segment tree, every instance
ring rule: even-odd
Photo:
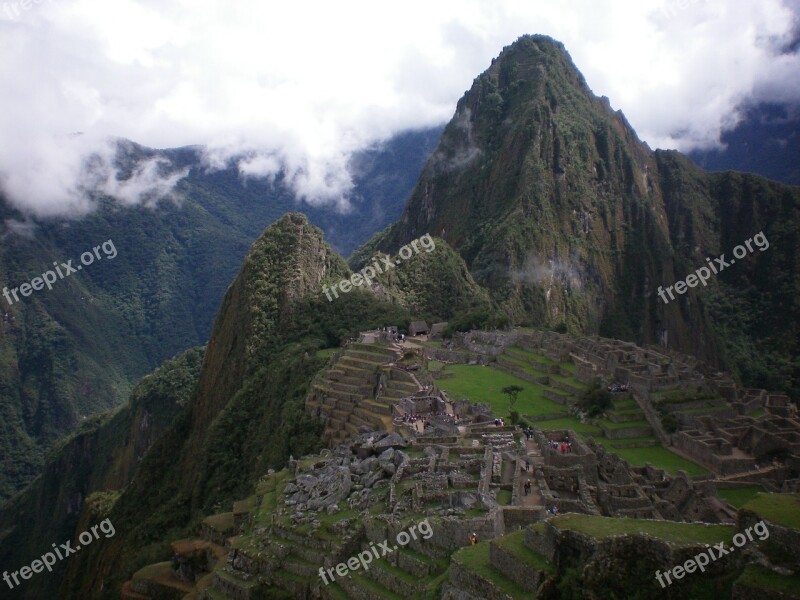
[[[613,402],[610,393],[606,390],[601,388],[599,384],[595,384],[585,391],[580,398],[578,402],[579,406],[591,417],[597,417],[613,406]]]
[[[510,385],[510,386],[503,387],[501,391],[509,397],[509,403],[510,411],[514,411],[514,406],[517,400],[518,394],[525,389],[520,386],[516,385]]]

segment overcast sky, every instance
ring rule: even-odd
[[[107,139],[120,136],[156,148],[200,144],[208,147],[208,165],[219,166],[236,157],[242,174],[266,177],[284,169],[300,200],[346,206],[350,180],[346,165],[350,154],[403,130],[445,123],[453,114],[457,100],[503,48],[525,33],[545,33],[563,42],[595,93],[610,97],[613,108],[622,110],[639,134],[651,147],[687,149],[717,144],[721,129],[735,124],[737,106],[756,100],[800,101],[800,59],[796,46],[800,0],[482,0],[385,2],[224,0],[0,0],[0,185],[15,205],[39,216],[65,214],[90,209],[86,190],[99,190],[130,203],[169,192],[181,174],[162,180],[155,164],[144,164],[131,182],[116,181]]]

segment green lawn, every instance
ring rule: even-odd
[[[534,425],[544,430],[570,429],[579,433],[584,433],[588,436],[590,435],[595,437],[602,436],[602,430],[597,427],[587,423],[582,423],[575,418],[571,417],[562,418],[549,420],[535,421]]]
[[[502,489],[497,492],[497,502],[501,505],[505,506],[510,504],[512,499],[512,492],[509,490],[502,490]]]
[[[641,428],[650,427],[649,423],[644,419],[637,421],[625,421],[616,423],[606,419],[598,419],[598,424],[602,426],[603,428],[611,430],[618,429]]]
[[[552,518],[550,522],[557,528],[581,532],[598,539],[619,535],[643,533],[667,542],[679,544],[713,544],[722,541],[731,544],[734,531],[734,527],[726,525],[712,525],[626,518],[613,518],[579,514],[569,514]]]
[[[463,564],[472,572],[494,584],[501,591],[513,598],[521,598],[531,596],[523,591],[515,584],[490,565],[489,560],[489,546],[488,542],[481,542],[473,546],[467,546],[459,550],[453,555],[452,559]]]
[[[553,565],[542,555],[524,545],[524,529],[499,538],[496,542],[498,546],[512,554],[520,560],[526,563],[534,570],[550,573],[554,571]]]
[[[759,493],[763,491],[762,487],[757,485],[744,487],[723,489],[717,489],[717,495],[722,499],[738,509],[751,500]]]
[[[788,594],[795,594],[800,588],[800,573],[790,576],[783,576],[759,565],[755,565],[751,564],[746,567],[736,583],[752,589],[767,591],[782,592]]]
[[[758,493],[753,499],[745,504],[742,508],[751,511],[773,523],[796,529],[800,529],[800,493]]]
[[[539,354],[529,351],[517,346],[512,346],[508,349],[512,352],[508,352],[507,354],[512,356],[515,354],[525,357],[532,360],[543,364],[552,365],[557,364],[556,361]]]
[[[429,372],[435,372],[442,371],[445,365],[441,362],[433,360],[429,360],[427,364]]]
[[[541,396],[544,386],[529,382],[490,366],[470,365],[447,365],[444,370],[455,375],[451,378],[437,380],[437,385],[448,393],[452,400],[464,398],[490,405],[494,414],[501,417],[509,417],[508,399],[501,391],[504,386],[519,385],[524,389],[519,395],[515,408],[522,416],[529,415],[533,417],[549,414],[564,413],[568,408]],[[706,469],[673,453],[659,444],[654,447],[621,449],[613,448],[609,444],[625,440],[606,440],[598,426],[582,423],[574,417],[564,417],[552,420],[537,421],[533,424],[542,429],[571,429],[584,436],[590,436],[635,466],[643,466],[647,462],[674,475],[681,469],[686,471],[690,476],[706,474]],[[648,426],[648,422],[612,423],[604,419],[602,423],[610,429]]]
[[[656,467],[661,468],[674,476],[680,470],[686,471],[689,476],[702,475],[709,473],[706,469],[672,452],[668,448],[658,445],[653,447],[635,448],[612,448],[607,442],[614,442],[618,440],[595,439],[597,441],[634,466],[641,467],[648,463]]]
[[[489,366],[455,364],[446,366],[445,372],[455,373],[453,378],[437,380],[437,385],[448,393],[452,400],[466,398],[473,402],[480,402],[490,405],[494,415],[508,418],[510,410],[507,396],[500,391],[506,386],[517,385],[523,388],[518,397],[515,408],[521,415],[530,415],[535,416],[565,411],[564,407],[542,396],[542,386],[524,380]]]

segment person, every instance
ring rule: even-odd
[[[529,472],[530,470],[530,465],[529,461],[526,460],[525,467],[526,472]]]
[[[477,536],[476,532],[471,532],[473,533],[469,536],[470,544],[472,545],[476,545],[477,543]]]

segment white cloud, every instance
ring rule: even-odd
[[[177,179],[155,163],[142,165],[132,183],[118,181],[107,140],[118,135],[155,148],[206,144],[209,166],[236,160],[243,177],[273,177],[282,170],[299,198],[313,204],[330,203],[345,210],[352,182],[346,166],[353,152],[405,129],[442,123],[453,115],[456,101],[503,47],[524,33],[544,33],[563,41],[595,93],[608,96],[651,146],[687,148],[716,144],[722,127],[736,122],[736,107],[750,99],[800,100],[799,55],[779,53],[797,30],[798,0],[672,0],[644,2],[640,0],[534,0],[406,2],[399,6],[360,0],[338,3],[306,1],[283,3],[260,0],[63,0],[34,3],[26,10],[12,10],[20,0],[5,0],[0,12],[0,136],[0,184],[16,205],[43,216],[91,209],[87,188],[112,194],[127,202],[149,201],[170,189]],[[87,168],[87,158],[94,154],[105,167],[101,177]]]

